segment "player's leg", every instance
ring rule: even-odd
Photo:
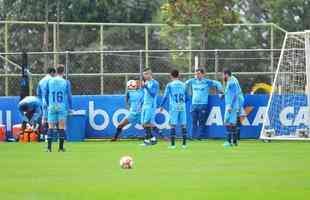
[[[239,145],[238,144],[238,133],[237,126],[234,124],[232,127],[232,141],[235,146]]]
[[[176,126],[171,124],[170,127],[171,125],[170,132],[170,140],[171,144],[170,148],[175,148],[176,144],[175,146],[176,134]]]
[[[48,128],[48,127],[47,112],[48,114],[47,109],[48,108],[43,108],[43,114],[41,124],[41,133],[40,137],[41,136],[40,140],[43,141],[44,141],[47,136]]]
[[[187,144],[187,128],[186,126],[187,122],[186,115],[186,111],[181,111],[183,112],[180,112],[179,116],[180,120],[179,118],[180,121],[182,134],[182,147],[185,148],[186,148]]]
[[[171,144],[170,148],[175,148],[176,144],[175,146],[176,134],[176,126],[178,123],[178,112],[176,111],[171,111],[169,112],[170,118],[170,138]]]
[[[192,121],[191,137],[192,139],[196,139],[198,136],[197,132],[198,133],[199,118],[199,114],[198,109],[194,109],[191,111]]]
[[[118,138],[122,131],[122,129],[130,123],[128,118],[125,118],[117,127],[116,132],[113,137],[111,141],[117,141]]]
[[[142,124],[145,130],[146,134],[145,141],[143,142],[147,145],[155,145],[157,142],[156,138],[153,136],[152,132],[153,126],[154,128],[155,114],[155,110],[154,108],[150,108],[142,111],[142,116],[141,118]]]
[[[241,122],[241,118],[243,117],[239,116],[238,115],[236,129],[237,134],[237,138],[238,142],[240,139],[240,134]]]
[[[228,146],[228,145],[231,146],[232,144],[232,126],[228,124],[227,126],[226,124],[226,143],[224,143],[224,147],[225,145]]]
[[[198,133],[198,137],[199,141],[201,138],[202,140],[203,134],[204,133],[206,128],[207,114],[207,110],[206,108],[203,108],[199,109],[199,120]],[[208,138],[207,135],[206,138]]]
[[[150,144],[151,132],[151,128],[147,126],[148,121],[147,116],[148,118],[147,114],[147,110],[146,109],[142,109],[141,116],[141,123],[145,131],[145,136],[144,143],[145,145],[149,145]]]
[[[63,118],[59,120],[58,123],[58,129],[59,143],[59,147],[58,151],[64,152],[65,150],[64,146],[65,134],[65,118],[64,120]]]
[[[55,133],[56,135],[57,129],[57,117],[56,113],[52,112],[48,112],[48,123],[47,140],[48,143],[47,148],[47,152],[51,152],[52,150],[52,144]]]

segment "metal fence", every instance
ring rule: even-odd
[[[81,51],[51,52],[28,52],[28,63],[30,75],[30,82],[31,92],[34,93],[38,82],[44,75],[44,71],[42,67],[45,55],[52,58],[56,54],[58,54],[60,62],[65,65],[67,73],[67,77],[72,83],[73,94],[80,95],[121,94],[125,92],[126,88],[126,82],[131,79],[140,79],[141,67],[145,67],[145,54],[148,54],[149,63],[154,73],[155,78],[161,83],[162,90],[169,80],[169,72],[173,69],[177,69],[181,72],[183,81],[192,77],[195,65],[195,57],[203,55],[207,64],[198,66],[205,68],[209,78],[220,80],[222,68],[230,68],[239,79],[242,85],[244,92],[250,92],[250,90],[255,83],[271,83],[274,73],[269,68],[275,68],[279,58],[280,53],[280,49],[266,50],[268,49],[240,49],[238,50],[164,50],[108,51]],[[0,74],[0,80],[1,86],[0,91],[0,95],[18,95],[21,72],[20,65],[15,63],[21,63],[22,53],[15,53],[3,54],[0,54],[0,66],[7,62],[7,73]]]
[[[10,21],[0,21],[0,96],[19,95],[20,66],[22,62],[21,51],[27,51],[31,76],[30,83],[31,90],[33,93],[39,80],[43,77],[46,67],[61,64],[65,64],[68,74],[68,79],[72,82],[74,94],[88,95],[109,94],[122,94],[125,90],[126,80],[138,78],[140,74],[140,65],[148,66],[153,69],[155,76],[161,83],[162,88],[169,81],[168,74],[171,69],[176,68],[180,70],[184,80],[192,77],[195,56],[199,57],[201,63],[205,63],[202,67],[206,68],[208,77],[219,79],[221,70],[225,67],[230,67],[239,78],[245,92],[248,92],[254,83],[262,82],[269,83],[277,63],[282,42],[286,31],[272,23],[254,24],[225,24],[223,29],[208,47],[215,50],[201,50],[201,25],[197,24],[183,25],[178,25],[171,31],[166,31],[169,27],[164,24],[144,24],[98,23],[49,22],[48,25],[44,22]],[[48,43],[48,53],[43,46]],[[49,35],[46,34],[46,25],[48,29]]]

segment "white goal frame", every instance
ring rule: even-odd
[[[272,91],[269,97],[269,98],[266,110],[264,117],[262,128],[260,134],[260,139],[263,140],[285,140],[310,141],[310,88],[310,30],[306,30],[302,32],[286,32],[285,36],[281,50],[281,52],[273,82],[272,87]],[[308,138],[288,136],[276,136],[272,137],[266,136],[265,131],[265,126],[269,119],[268,115],[271,104],[272,99],[272,95],[275,91],[277,78],[280,71],[281,63],[283,59],[284,53],[286,49],[286,44],[288,36],[292,36],[295,35],[304,35],[305,41],[305,61],[306,67],[305,65],[306,71],[306,90],[305,92],[307,96],[307,109],[309,110],[308,115]]]

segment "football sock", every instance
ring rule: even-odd
[[[234,144],[237,145],[238,137],[238,131],[236,126],[233,126],[232,129],[232,139]]]
[[[50,150],[52,149],[52,143],[53,137],[54,129],[48,129],[47,135],[48,147],[47,146],[48,150]]]
[[[171,128],[170,133],[171,131],[171,146],[175,146],[175,141],[176,133],[176,129],[175,128]]]
[[[122,130],[122,128],[118,127],[117,126],[116,134],[115,132],[114,139],[117,139],[119,136]]]
[[[146,134],[146,138],[144,139],[149,140],[151,137],[152,139],[152,135],[151,131],[152,131],[151,127],[147,127],[145,128]]]
[[[187,138],[187,131],[186,127],[183,127],[182,130],[183,143],[181,144],[184,146],[186,146]]]
[[[226,129],[227,127],[227,138],[226,139],[228,143],[231,143],[232,141],[231,142],[232,138],[231,126],[227,126]]]
[[[58,129],[59,137],[59,150],[63,150],[64,148],[65,133],[65,130],[63,129]]]

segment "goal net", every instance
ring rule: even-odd
[[[310,118],[309,116],[310,112],[309,106],[310,94],[310,42],[309,38],[310,32],[308,31],[302,32],[286,33],[283,45],[281,50],[281,54],[274,79],[272,92],[268,102],[267,109],[260,137],[262,139],[270,140],[274,139],[279,140],[310,140],[310,134],[309,130]]]

